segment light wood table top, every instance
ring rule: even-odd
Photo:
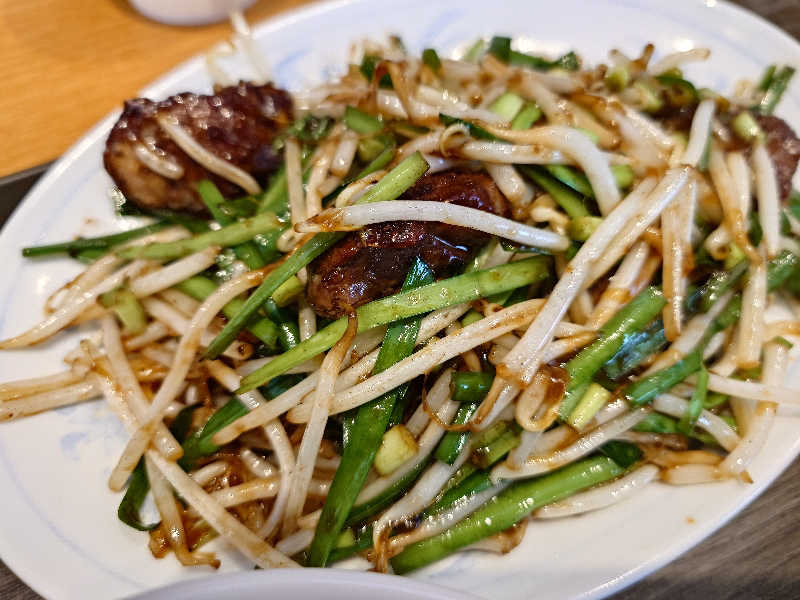
[[[223,38],[229,30],[226,24],[188,28],[166,27],[146,20],[134,13],[124,0],[96,0],[78,3],[65,0],[0,0],[0,70],[5,88],[0,95],[0,176],[54,160],[88,128],[166,70]],[[800,598],[800,461],[796,461],[767,492],[719,532],[676,561],[617,596],[614,600],[737,599],[765,599]],[[800,0],[736,0],[796,36],[800,38]],[[0,597],[10,600],[33,600],[39,597],[0,562]],[[308,2],[304,0],[261,0],[246,14],[252,22]]]
[[[69,0],[0,0],[0,73],[3,83],[0,99],[0,177],[54,160],[102,117],[120,106],[123,100],[136,96],[138,90],[180,62],[226,38],[230,30],[228,23],[197,27],[172,27],[149,21],[134,11],[126,0],[95,0],[84,2]],[[245,15],[254,23],[298,5],[309,4],[308,0],[260,0]]]

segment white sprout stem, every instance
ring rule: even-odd
[[[131,438],[113,471],[109,479],[109,487],[115,491],[120,491],[146,449],[162,418],[164,410],[177,396],[184,385],[185,379],[199,346],[202,334],[220,310],[232,299],[248,289],[257,285],[263,280],[263,272],[249,272],[223,284],[206,299],[192,318],[188,329],[182,337],[177,350],[173,364],[155,396],[146,415],[140,422],[140,427]]]
[[[627,303],[631,296],[631,290],[650,253],[650,246],[645,240],[635,244],[631,250],[626,255],[616,272],[609,280],[608,286],[599,299],[587,323],[588,329],[597,330],[610,318],[617,312],[621,305]]]
[[[438,421],[434,420],[430,421],[418,440],[418,449],[416,454],[388,475],[375,479],[363,488],[356,499],[356,505],[369,501],[381,493],[420,465],[421,461],[427,462],[435,447],[445,433],[445,429],[438,422],[450,423],[460,404],[447,399],[435,413]]]
[[[249,25],[241,11],[236,10],[230,13],[230,20],[235,32],[233,41],[238,50],[246,56],[257,76],[259,83],[265,83],[272,79],[271,71],[263,55],[255,45]]]
[[[446,369],[438,378],[425,396],[425,402],[420,405],[409,418],[405,425],[409,433],[416,438],[420,435],[431,420],[425,406],[434,413],[439,410],[450,397],[451,392],[450,388],[452,377],[452,369]]]
[[[740,442],[740,437],[723,419],[707,410],[703,409],[697,420],[697,426],[703,429],[713,436],[720,444],[724,448],[729,451],[735,448]],[[678,418],[683,417],[688,409],[688,401],[672,394],[660,394],[653,402],[653,407],[656,411]]]
[[[265,479],[254,479],[238,485],[217,490],[210,493],[211,497],[222,506],[226,508],[239,505],[250,501],[275,497],[280,487],[279,480],[276,476]]]
[[[215,259],[221,248],[217,246],[212,246],[187,256],[149,273],[140,276],[132,280],[129,285],[130,289],[136,296],[143,297],[165,290],[182,281],[207,269],[215,263]]]
[[[689,180],[689,170],[685,167],[677,167],[669,170],[656,187],[629,219],[626,223],[621,224],[618,230],[619,235],[607,245],[604,254],[592,265],[585,288],[594,283],[622,258],[629,249],[649,227],[673,201]]]
[[[282,423],[279,419],[273,419],[263,425],[263,432],[269,441],[280,465],[280,486],[269,516],[257,533],[262,539],[272,535],[282,520],[288,504],[291,478],[296,464],[294,451]],[[211,375],[230,391],[235,391],[240,386],[241,375],[219,360],[205,362]],[[266,478],[274,475],[274,468],[249,450],[242,450],[242,456],[251,470],[255,470],[258,477]],[[258,389],[237,396],[250,412],[268,404]]]
[[[297,519],[304,506],[324,430],[330,411],[331,397],[334,392],[336,380],[346,353],[350,346],[357,330],[357,318],[349,319],[347,331],[326,355],[320,370],[319,381],[310,402],[310,416],[299,447],[294,470],[289,483],[290,489],[286,512],[282,527],[283,536],[292,533],[297,527]]]
[[[60,373],[27,379],[8,382],[0,384],[0,402],[17,399],[35,394],[49,391],[80,382],[85,377],[85,373],[77,373],[72,370],[68,370]]]
[[[181,335],[185,335],[191,325],[191,321],[182,312],[157,298],[149,297],[142,300],[142,305],[146,312],[172,330]],[[223,355],[240,360],[245,359],[249,356],[250,352],[243,352],[244,348],[249,348],[249,344],[236,341],[223,351]],[[204,330],[200,339],[201,345],[206,347],[211,344],[214,338],[214,332]]]
[[[336,150],[336,145],[331,141],[325,141],[318,149],[315,153],[313,164],[308,180],[306,188],[305,202],[306,204],[305,213],[307,218],[312,217],[322,211],[322,196],[320,189],[328,175],[334,154]]]
[[[581,514],[610,506],[628,499],[658,477],[659,473],[658,467],[649,464],[638,468],[623,477],[612,482],[572,496],[560,501],[544,506],[533,513],[534,518],[544,519],[557,518]]]
[[[299,232],[351,230],[370,224],[391,221],[405,221],[410,220],[438,222],[466,227],[499,236],[521,244],[557,251],[564,251],[569,245],[569,240],[565,237],[548,230],[536,228],[477,209],[452,203],[410,200],[396,200],[388,202],[380,202],[329,209],[295,228]]]
[[[716,105],[714,99],[706,99],[699,104],[696,110],[692,121],[689,138],[689,142],[687,146],[682,159],[682,163],[696,168],[707,146],[710,133],[711,124],[714,114]]]
[[[398,95],[392,91],[383,89],[379,89],[376,94],[375,98],[378,112],[391,117],[402,119],[408,119],[408,115]]]
[[[331,173],[338,177],[344,177],[349,171],[353,162],[358,145],[358,135],[353,131],[348,129],[342,135],[338,145],[331,161],[330,168]]]
[[[476,141],[468,141],[452,151],[462,158],[500,164],[572,164],[574,160],[566,156],[561,151],[536,145],[523,145],[492,141]],[[438,145],[427,151],[436,150]]]
[[[519,174],[513,165],[485,163],[485,168],[500,190],[514,207],[525,207],[533,200],[533,189]]]
[[[521,432],[519,445],[510,452],[505,461],[508,467],[515,470],[520,468],[526,462],[528,458],[533,452],[542,435],[542,431],[526,431]]]
[[[223,460],[217,460],[189,473],[190,477],[200,486],[204,486],[210,483],[214,479],[224,474],[229,468],[229,466],[227,462]]]
[[[295,567],[300,566],[261,539],[216,502],[175,463],[167,460],[151,449],[147,455],[180,495],[184,499],[224,538],[255,564],[262,568],[285,567]]]
[[[186,565],[208,564],[217,567],[220,563],[212,554],[197,552],[193,553],[189,551],[184,527],[176,499],[169,483],[160,471],[154,464],[150,457],[145,456],[145,467],[153,497],[157,508],[162,520],[161,527],[165,533],[169,544],[181,564]]]
[[[379,547],[385,535],[389,536],[389,531],[393,525],[419,513],[432,501],[451,477],[457,471],[470,455],[471,451],[470,447],[465,447],[452,465],[439,461],[434,462],[420,477],[411,489],[399,500],[387,509],[373,524],[373,541],[375,548]]]
[[[114,317],[107,315],[100,321],[103,334],[103,343],[111,368],[114,378],[134,415],[140,423],[146,420],[150,402],[142,390],[129,362],[121,343],[119,328]],[[181,446],[162,422],[157,427],[154,438],[154,442],[161,453],[170,459],[177,460],[182,454]]]
[[[655,144],[665,151],[671,150],[675,145],[675,141],[661,126],[641,112],[632,107],[627,106],[623,106],[625,117],[648,138],[648,140]]]
[[[710,50],[706,48],[694,48],[689,50],[671,53],[663,57],[651,65],[647,71],[654,76],[659,75],[690,62],[706,61],[711,54]]]
[[[609,160],[584,132],[567,126],[555,125],[538,127],[525,131],[505,130],[486,124],[487,130],[498,137],[520,144],[540,145],[557,150],[572,158],[584,171],[592,186],[601,213],[606,216],[619,204],[621,196],[609,164]]]
[[[38,393],[21,398],[7,401],[0,403],[0,421],[7,421],[34,414],[55,408],[81,402],[95,398],[100,395],[100,390],[92,377],[83,381],[57,389]]]
[[[747,215],[742,205],[742,199],[727,164],[724,152],[718,145],[712,144],[709,160],[708,170],[721,205],[724,218],[724,223],[732,239],[739,245],[741,249],[753,263],[760,262],[761,258],[751,244],[747,235],[746,219]]]
[[[797,406],[800,402],[800,395],[797,390],[780,386],[779,384],[768,384],[738,380],[711,372],[709,376],[708,389],[720,393],[756,401],[764,401]],[[688,381],[693,382],[695,377],[691,377]]]
[[[316,314],[305,298],[302,295],[298,300],[298,328],[300,336],[300,340],[303,341],[313,336],[317,331]]]
[[[664,326],[667,339],[673,342],[679,335],[682,328],[684,313],[683,309],[688,281],[687,276],[687,263],[692,258],[691,233],[696,202],[696,187],[691,180],[675,202],[664,211],[661,221],[662,227],[663,287],[667,303],[663,311]]]
[[[506,357],[499,371],[500,377],[515,376],[525,383],[529,382],[539,367],[547,345],[551,342],[556,325],[562,319],[575,297],[585,285],[591,268],[603,259],[607,248],[617,234],[639,209],[643,201],[652,199],[650,204],[663,209],[681,188],[689,175],[684,169],[670,171],[653,191],[653,180],[647,178],[622,202],[603,221],[569,264],[566,273],[559,280],[542,309],[519,343]]]
[[[431,368],[465,352],[498,336],[518,328],[528,323],[540,304],[537,300],[519,303],[469,325],[446,337],[430,343],[417,352],[395,364],[393,368],[371,377],[360,383],[335,394],[331,403],[331,414],[336,414],[357,406],[374,399],[386,392],[424,373]],[[298,406],[291,410],[288,416],[291,422],[305,422],[308,418],[308,407]]]
[[[702,464],[681,464],[669,468],[664,471],[661,476],[661,480],[672,485],[691,485],[715,482],[730,478],[730,475],[722,471],[720,467],[716,465]]]
[[[670,346],[666,351],[659,355],[643,374],[645,376],[670,366],[679,360],[695,347],[713,321],[724,309],[733,296],[733,292],[728,292],[718,299],[707,312],[696,315],[688,321],[681,334]]]
[[[249,194],[261,194],[261,187],[252,175],[241,169],[229,161],[223,159],[208,150],[180,125],[177,119],[169,115],[157,115],[156,120],[161,128],[190,158],[213,173],[237,185]]]
[[[737,349],[737,365],[742,368],[751,368],[757,366],[759,363],[765,330],[764,319],[767,300],[767,264],[763,261],[748,267],[748,279],[742,295],[742,306],[740,319],[738,324]]]
[[[432,119],[437,119],[439,111],[434,107],[420,101],[415,98],[415,91],[407,78],[402,66],[396,62],[392,61],[385,63],[386,67],[391,78],[394,89],[408,117],[412,122],[424,124]]]
[[[287,138],[285,148],[285,159],[287,179],[287,185],[291,222],[294,224],[300,223],[306,219],[306,207],[305,196],[302,177],[302,167],[299,143],[293,138]]]
[[[159,292],[158,296],[169,303],[183,313],[188,317],[192,316],[200,306],[200,302],[178,290],[169,288]]]
[[[494,483],[502,479],[517,479],[546,473],[586,455],[616,436],[632,428],[648,415],[652,410],[648,407],[641,407],[605,423],[588,432],[572,444],[563,449],[557,450],[548,455],[531,457],[517,470],[510,469],[506,464],[502,463],[491,470],[491,478]]]
[[[458,502],[436,514],[427,518],[416,528],[406,533],[400,534],[389,539],[389,554],[393,557],[409,545],[418,541],[429,538],[447,530],[482,506],[493,497],[502,491],[508,485],[501,483]]]
[[[446,90],[440,90],[424,85],[420,85],[417,90],[416,97],[423,103],[435,107],[441,112],[453,117],[469,120],[475,119],[498,125],[508,125],[508,120],[489,110],[480,108],[474,108],[450,91]]]
[[[107,278],[118,267],[125,261],[114,254],[107,254],[98,259],[74,279],[49,296],[45,303],[45,314],[50,313],[60,308]]]
[[[181,126],[177,119],[169,115],[159,115],[155,117],[162,130],[191,158],[209,171],[237,185],[249,194],[257,194],[261,192],[261,188],[257,181],[248,173],[232,163],[217,156],[208,150],[192,137],[192,135]]]
[[[169,327],[160,321],[154,320],[149,323],[143,332],[135,336],[129,338],[125,340],[124,345],[125,349],[131,351],[138,350],[168,336],[171,331]]]
[[[775,167],[763,143],[757,143],[752,154],[752,158],[755,175],[756,187],[759,211],[759,218],[763,233],[764,245],[769,259],[775,256],[780,252],[780,201]]]
[[[146,145],[140,142],[135,142],[133,148],[134,154],[139,161],[146,167],[152,171],[168,179],[177,180],[183,177],[184,173],[183,167],[178,163],[173,161],[167,156],[158,154]]]
[[[755,407],[753,418],[745,430],[741,441],[719,465],[722,470],[736,476],[743,472],[762,449],[775,418],[777,406],[770,402],[758,402]],[[770,385],[779,385],[783,380],[788,364],[789,351],[782,344],[775,342],[766,344],[764,351],[764,360],[763,383]]]
[[[282,539],[276,543],[275,548],[287,556],[292,556],[307,549],[310,545],[314,537],[315,533],[314,528],[302,529]]]
[[[147,261],[136,260],[118,270],[90,289],[81,293],[68,304],[63,305],[39,323],[24,333],[0,342],[0,349],[18,348],[38,343],[50,337],[68,325],[85,310],[93,306],[99,296],[118,287],[130,277],[134,277],[147,266]]]

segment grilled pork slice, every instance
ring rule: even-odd
[[[790,126],[781,118],[769,115],[760,115],[755,116],[765,135],[765,146],[774,164],[778,183],[778,187],[781,199],[785,201],[790,195],[792,188],[792,180],[800,158],[800,141]]]
[[[488,235],[467,228],[431,222],[399,221],[374,224],[350,234],[310,264],[307,294],[309,302],[319,315],[331,318],[343,316],[365,303],[398,292],[415,258],[419,257],[431,267],[437,277],[449,276],[462,267],[473,250],[488,241]],[[424,176],[401,197],[405,199],[449,202],[482,210],[503,216],[509,216],[508,202],[487,174],[453,170]]]
[[[126,198],[144,209],[163,209],[206,215],[206,207],[195,190],[195,184],[202,179],[211,179],[225,196],[243,195],[244,191],[238,185],[210,172],[181,149],[158,122],[158,118],[167,117],[182,128],[197,143],[216,157],[232,164],[263,183],[268,175],[279,167],[281,159],[271,146],[275,136],[291,120],[292,100],[288,93],[269,84],[261,85],[241,82],[237,85],[220,89],[214,95],[179,94],[159,102],[141,98],[125,102],[123,113],[109,134],[104,155],[105,168]]]

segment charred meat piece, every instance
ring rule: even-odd
[[[292,101],[288,93],[269,84],[261,85],[241,82],[237,85],[220,89],[214,95],[180,94],[159,102],[141,98],[127,101],[122,114],[109,135],[104,155],[105,168],[126,198],[141,207],[150,210],[164,209],[206,215],[206,207],[194,189],[195,184],[202,179],[211,179],[226,196],[242,195],[243,191],[238,186],[209,172],[185,153],[158,125],[155,117],[165,115],[173,118],[206,150],[244,170],[261,182],[280,165],[280,158],[272,148],[272,142],[279,130],[291,121]],[[142,153],[141,145],[152,154],[179,166],[184,171],[179,178],[166,177],[147,167],[136,152]]]
[[[467,228],[430,222],[400,221],[374,224],[350,234],[309,265],[308,301],[319,315],[331,318],[337,318],[368,302],[398,292],[415,258],[419,257],[432,268],[437,277],[449,276],[462,266],[475,248],[487,242],[490,236]],[[465,171],[447,171],[424,176],[402,196],[406,199],[449,202],[478,209],[508,217],[508,202],[487,174]]]
[[[790,195],[792,188],[792,180],[800,158],[800,141],[790,126],[781,118],[769,115],[757,115],[756,118],[765,135],[765,146],[774,164],[778,182],[778,187],[781,199],[785,201]]]

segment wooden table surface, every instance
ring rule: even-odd
[[[55,159],[89,127],[165,70],[223,38],[228,30],[227,24],[187,28],[166,27],[146,20],[131,10],[126,0],[96,0],[78,3],[67,0],[0,0],[0,70],[5,88],[0,97],[0,177]],[[723,529],[682,557],[617,596],[615,600],[652,599],[765,599],[800,598],[800,461],[796,461],[765,493]],[[737,0],[800,39],[800,0]],[[0,597],[9,600],[31,600],[39,597],[0,562]],[[246,13],[252,22],[302,4],[307,0],[262,0]]]

